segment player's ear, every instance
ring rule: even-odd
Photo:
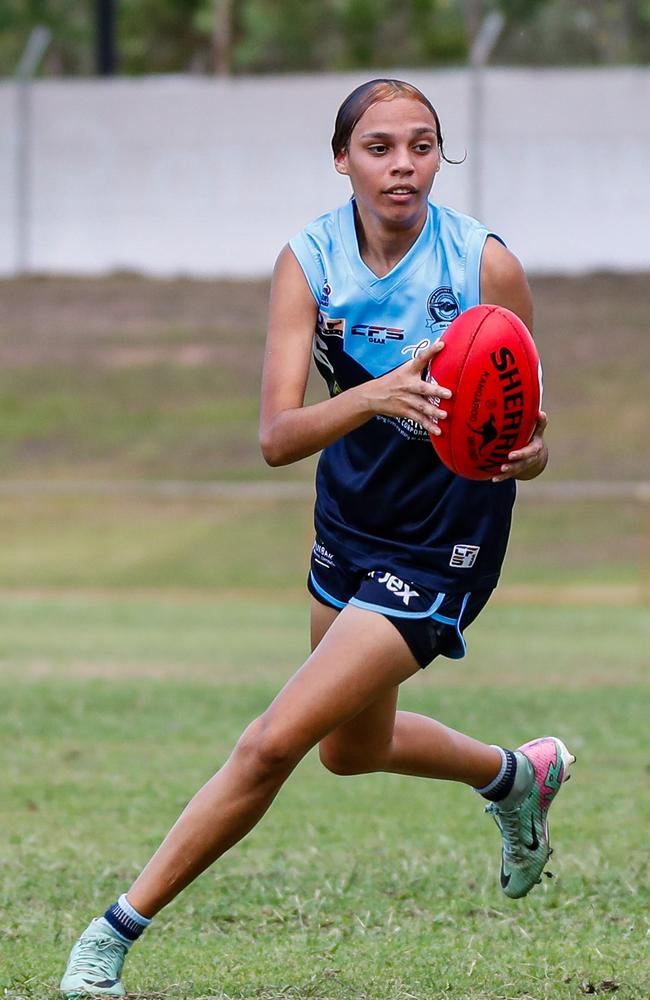
[[[337,154],[334,159],[334,164],[336,171],[343,175],[349,175],[348,158],[347,150],[343,150]]]

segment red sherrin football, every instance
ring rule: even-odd
[[[512,312],[504,307],[484,304],[470,308],[455,319],[442,336],[446,348],[431,361],[426,378],[452,390],[452,399],[441,401],[441,408],[447,411],[448,417],[439,423],[441,436],[431,435],[431,441],[441,461],[454,472],[469,479],[486,480],[498,474],[510,451],[520,448],[530,441],[537,421],[542,389],[540,360],[534,341],[525,324]]]

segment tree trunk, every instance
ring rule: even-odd
[[[460,0],[460,8],[466,26],[468,41],[468,48],[470,48],[477,35],[483,20],[485,9],[485,0]]]
[[[229,76],[231,72],[231,55],[233,0],[214,0],[215,5],[214,10],[213,55],[214,73],[218,76]]]

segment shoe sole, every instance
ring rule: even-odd
[[[125,997],[125,993],[103,993],[83,991],[69,991],[60,989],[59,991],[66,1000],[92,1000],[92,998],[102,997],[106,997],[110,1000],[110,998]]]
[[[117,993],[82,991],[77,989],[67,990],[59,988],[59,991],[66,1000],[92,1000],[92,998],[103,997],[111,998],[126,997],[127,993]]]

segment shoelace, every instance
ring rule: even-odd
[[[74,963],[75,972],[88,971],[94,973],[99,973],[105,978],[113,978],[115,973],[115,963],[122,963],[127,947],[109,936],[105,937],[84,937],[79,941]]]
[[[521,846],[519,810],[500,810],[492,803],[486,807],[486,811],[492,815],[503,837],[505,859],[510,863],[518,864],[523,862],[524,858]]]

